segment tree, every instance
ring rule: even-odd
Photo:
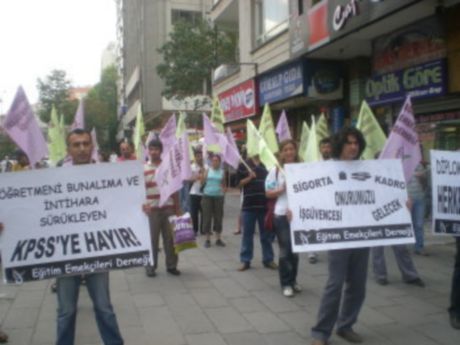
[[[48,76],[44,80],[38,79],[37,82],[37,86],[39,94],[40,107],[38,111],[41,120],[47,123],[49,122],[50,118],[51,109],[54,104],[59,115],[63,113],[66,123],[70,123],[73,119],[74,114],[76,110],[78,102],[69,100],[69,90],[72,86],[70,80],[67,79],[66,72],[62,70],[52,70]]]
[[[165,87],[162,93],[167,99],[174,97],[178,99],[182,99],[188,96],[207,94],[209,95],[211,90],[211,71],[222,63],[230,63],[235,62],[236,53],[236,36],[226,32],[220,31],[216,27],[212,28],[208,21],[204,20],[197,22],[178,21],[175,25],[173,30],[169,35],[169,40],[158,50],[164,61],[157,66],[157,72],[162,80],[165,82]]]
[[[117,71],[115,66],[110,66],[102,71],[100,82],[93,87],[88,93],[85,99],[85,117],[87,129],[95,128],[98,136],[98,141],[101,149],[108,150],[116,149],[116,144],[115,140],[117,128]]]

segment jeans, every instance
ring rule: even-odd
[[[321,301],[318,313],[318,319],[317,324],[313,327],[311,332],[313,338],[325,341],[330,337],[335,323],[338,330],[351,330],[357,319],[365,298],[367,275],[369,252],[369,248],[355,248],[351,249],[332,250],[328,252],[329,261],[328,264],[329,276]]]
[[[184,181],[182,187],[179,191],[179,198],[180,206],[183,212],[190,212],[190,194],[189,194],[191,183],[190,181]]]
[[[298,263],[299,259],[297,254],[293,253],[292,250],[290,226],[286,216],[275,216],[275,233],[277,237],[279,245],[279,271],[280,283],[282,287],[292,286],[298,281],[296,281],[298,269]]]
[[[89,294],[92,301],[96,318],[96,322],[104,345],[121,345],[124,343],[122,338],[120,332],[114,311],[110,300],[109,285],[109,272],[102,272],[85,275],[86,285]],[[57,296],[58,300],[57,321],[57,338],[56,345],[73,345],[75,337],[75,330],[79,290],[82,277],[78,276],[62,277],[57,279]]]
[[[413,198],[412,201],[411,216],[414,229],[415,240],[416,240],[415,246],[415,250],[419,251],[424,248],[424,225],[425,211],[426,203],[425,198]]]
[[[456,255],[455,259],[454,270],[452,280],[451,295],[449,311],[450,314],[460,319],[460,237],[456,237]]]
[[[260,240],[262,251],[262,259],[264,264],[272,263],[274,256],[272,245],[275,233],[264,230],[264,224],[265,210],[248,211],[242,210],[243,229],[240,256],[240,261],[244,263],[250,263],[253,257],[253,247],[255,227],[257,222],[259,226]]]
[[[193,228],[196,235],[199,232],[203,232],[202,212],[201,205],[201,195],[198,195],[190,194],[190,212],[193,224]]]

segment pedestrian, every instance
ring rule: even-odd
[[[120,144],[119,147],[120,151],[120,155],[117,159],[117,162],[129,161],[130,160],[135,160],[137,159],[135,154],[134,153],[134,144],[125,138]]]
[[[265,182],[268,172],[258,155],[247,160],[247,165],[251,170],[249,171],[245,164],[240,163],[237,172],[237,179],[239,188],[242,188],[243,200],[241,211],[241,215],[243,223],[243,231],[241,240],[240,259],[241,265],[238,270],[244,271],[250,268],[253,257],[254,235],[257,222],[259,229],[259,234],[262,252],[262,260],[264,267],[271,269],[277,269],[278,267],[274,261],[274,255],[272,245],[274,237],[274,233],[264,228],[264,220],[267,208],[267,200],[265,194]]]
[[[12,170],[13,164],[10,159],[8,155],[5,155],[4,159],[1,163],[1,171],[4,172],[10,172]]]
[[[397,264],[402,276],[403,281],[407,284],[425,288],[425,283],[420,277],[418,273],[409,251],[406,245],[391,245]],[[372,248],[372,266],[376,282],[380,285],[386,285],[389,283],[387,275],[387,271],[385,259],[384,247],[382,246]]]
[[[158,260],[159,238],[161,233],[166,259],[166,264],[167,272],[175,277],[182,273],[177,269],[178,260],[178,256],[175,251],[174,246],[173,232],[169,222],[169,216],[180,215],[178,196],[177,192],[167,199],[163,206],[159,206],[160,192],[155,180],[155,174],[162,161],[161,156],[164,147],[159,139],[153,139],[148,144],[149,161],[144,166],[144,173],[146,188],[147,202],[144,208],[149,217],[149,221],[153,255],[154,261],[153,266],[146,266],[146,276],[155,278],[158,265]]]
[[[455,238],[456,242],[456,253],[453,273],[452,280],[451,292],[449,312],[451,326],[455,329],[460,329],[460,236]]]
[[[86,284],[87,289],[93,304],[96,320],[100,335],[105,345],[123,345],[123,341],[111,302],[109,288],[109,272],[107,272],[85,274]],[[74,276],[66,276],[57,278],[57,284],[56,288],[58,302],[57,333],[57,338],[56,345],[74,345],[77,310],[77,303],[82,276],[76,275]],[[90,164],[93,148],[93,144],[90,131],[82,129],[74,129],[67,136],[67,150],[73,165],[77,165]]]
[[[206,169],[202,178],[203,190],[202,202],[203,218],[203,230],[206,235],[205,248],[209,248],[211,245],[210,236],[211,238],[211,225],[216,237],[216,246],[224,247],[225,245],[221,238],[222,231],[223,213],[224,197],[226,188],[225,186],[224,171],[221,165],[221,157],[217,154],[213,154],[211,160],[211,165]]]
[[[30,165],[28,157],[25,152],[19,149],[15,152],[16,163],[13,164],[12,169],[13,172],[23,171],[30,170]]]
[[[414,251],[416,255],[428,256],[429,254],[424,247],[424,224],[426,204],[427,171],[421,163],[416,168],[414,174],[407,185],[408,194],[411,201],[411,212],[412,222],[414,229],[415,239],[416,241]]]
[[[369,248],[353,248],[347,249],[329,250],[328,255],[328,278],[320,304],[316,325],[312,328],[311,332],[313,339],[312,345],[327,345],[335,324],[337,329],[337,335],[349,342],[358,343],[363,341],[361,336],[354,331],[352,327],[356,322],[365,297]],[[357,128],[345,127],[333,138],[332,147],[332,158],[343,161],[358,160],[366,145],[363,135]],[[343,302],[341,302],[343,294]]]
[[[201,188],[202,184],[201,181],[203,177],[206,168],[204,164],[202,150],[201,146],[194,149],[194,156],[195,160],[192,166],[192,185],[190,191],[190,212],[192,220],[194,230],[195,234],[203,233],[202,209],[201,208],[202,193]]]
[[[298,254],[292,252],[292,247],[290,225],[287,217],[288,209],[288,204],[285,178],[284,174],[278,167],[274,167],[270,171],[267,176],[265,183],[266,197],[272,199],[276,199],[274,211],[274,229],[279,245],[279,277],[283,295],[286,297],[293,297],[295,292],[301,292],[302,288],[297,281],[298,265],[299,259]],[[279,153],[281,165],[299,162],[297,146],[294,140],[287,140],[280,143],[279,148]]]

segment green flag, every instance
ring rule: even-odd
[[[246,138],[247,136],[246,145],[247,153],[248,157],[252,157],[259,154],[259,146],[257,130],[252,121],[248,120],[247,119],[247,123]]]
[[[144,159],[144,154],[143,137],[145,133],[145,129],[143,117],[141,107],[141,105],[139,105],[138,112],[136,118],[135,126],[133,134],[133,142],[137,159],[141,160],[142,162]]]
[[[270,107],[267,102],[264,107],[263,113],[259,127],[259,131],[260,135],[264,138],[266,143],[269,148],[273,153],[277,153],[279,151],[276,134],[271,112]]]
[[[312,116],[312,122],[310,132],[307,143],[307,147],[303,157],[300,158],[302,158],[304,162],[314,162],[319,161],[321,156],[320,154],[317,136],[317,129],[314,116]]]
[[[186,127],[185,120],[186,116],[185,112],[179,112],[179,119],[177,123],[176,132],[176,138],[180,138],[185,131],[186,131]]]
[[[211,122],[219,132],[224,133],[224,125],[225,119],[223,111],[220,105],[220,104],[219,100],[217,96],[215,96],[212,103],[212,107],[211,118],[210,117]]]
[[[310,130],[306,122],[304,121],[303,120],[301,136],[299,147],[299,158],[300,156],[303,160],[304,155],[305,155],[308,142],[308,138],[310,133]]]
[[[65,158],[67,152],[66,150],[65,133],[58,118],[57,111],[53,105],[51,112],[48,134],[49,140],[48,146],[49,152],[49,159],[55,164],[64,158]],[[62,115],[61,120],[62,122]]]
[[[316,128],[316,132],[318,144],[321,140],[330,136],[330,135],[326,118],[325,117],[324,113],[322,113],[319,118]]]
[[[252,152],[256,151],[256,153],[251,155],[249,153],[249,149],[247,146],[248,152],[248,156],[251,157],[257,154],[259,155],[260,159],[265,166],[269,170],[275,166],[279,167],[279,163],[276,157],[269,147],[259,131],[257,130],[255,126],[251,120],[247,120],[247,134],[249,140],[249,136],[253,137],[253,141],[250,141],[251,147]]]
[[[380,152],[383,148],[386,141],[386,137],[374,115],[372,111],[365,100],[363,100],[362,103],[356,126],[362,133],[366,142],[366,148],[362,154],[361,158],[366,159],[375,159],[375,155]]]

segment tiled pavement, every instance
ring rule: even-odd
[[[203,237],[199,238],[200,248],[181,253],[179,267],[183,274],[179,277],[169,276],[164,269],[164,257],[160,254],[160,267],[156,278],[147,278],[142,268],[111,272],[111,292],[114,305],[123,336],[127,345],[263,345],[297,345],[310,343],[309,330],[315,321],[319,302],[327,275],[326,257],[324,253],[320,253],[320,261],[314,265],[309,264],[305,255],[301,255],[299,281],[305,290],[291,299],[283,297],[280,292],[277,273],[263,267],[260,261],[260,247],[257,241],[252,269],[245,272],[237,272],[240,237],[232,234],[236,227],[238,212],[238,195],[230,192],[226,200],[224,231],[225,248],[214,247],[203,249]],[[383,287],[375,284],[370,273],[367,289],[367,298],[355,329],[365,338],[365,344],[386,344],[449,345],[460,344],[460,331],[454,331],[449,325],[446,309],[448,304],[454,249],[452,239],[433,237],[427,233],[428,250],[433,254],[428,257],[414,257],[421,276],[428,283],[426,288],[413,287],[403,283],[394,262],[393,254],[387,251],[390,285]],[[3,328],[10,336],[10,345],[52,345],[55,339],[56,317],[56,296],[50,292],[50,280],[16,286],[0,285],[0,318]],[[80,295],[76,345],[92,345],[101,344],[90,300],[86,291],[82,289]],[[344,344],[343,340],[334,336],[330,339],[332,344]]]

